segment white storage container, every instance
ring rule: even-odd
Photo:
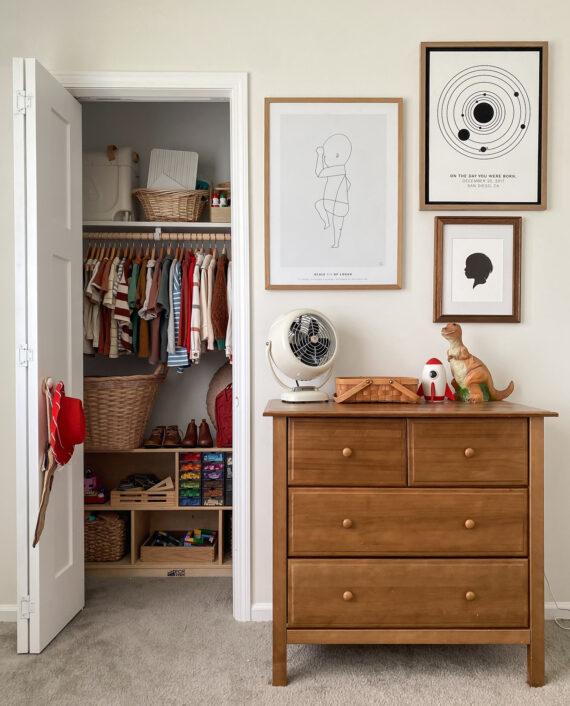
[[[129,147],[118,147],[110,144],[105,152],[85,152],[83,158],[83,221],[108,221],[113,220],[122,221],[134,219],[134,206],[131,192],[139,186],[138,163],[138,155]]]
[[[195,190],[199,155],[195,152],[190,151],[172,150],[153,148],[150,154],[150,158],[147,188],[155,190]]]

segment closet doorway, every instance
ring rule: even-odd
[[[83,449],[77,449],[71,462],[56,472],[44,535],[36,548],[31,547],[41,490],[40,464],[45,441],[45,409],[42,405],[41,383],[44,378],[64,379],[67,395],[83,397],[82,273],[85,256],[84,243],[106,238],[127,242],[149,238],[158,249],[182,243],[188,247],[200,239],[202,245],[227,246],[231,255],[233,426],[233,501],[231,510],[213,508],[202,513],[204,527],[225,529],[226,547],[231,540],[231,567],[234,617],[238,620],[250,620],[250,378],[247,75],[242,73],[83,72],[51,75],[34,59],[14,59],[15,244],[18,360],[16,374],[17,390],[18,652],[39,653],[84,605],[83,504]],[[113,223],[103,226],[82,221],[81,154],[107,115],[141,116],[132,126],[133,136],[144,130],[145,114],[161,114],[164,121],[184,119],[184,110],[194,106],[203,115],[210,104],[221,121],[226,110],[229,135],[228,164],[231,181],[231,224]],[[146,513],[130,510],[130,547],[151,530],[185,528],[176,496],[177,509]],[[177,490],[184,449],[155,452],[159,477],[173,476]],[[176,384],[176,372],[171,370],[157,401],[156,420],[163,425],[167,395],[180,388],[188,396],[193,369],[188,370],[186,383]],[[145,455],[133,453],[127,461],[114,454],[107,464],[101,461],[104,455],[85,454],[85,460],[102,463],[117,480],[123,469],[137,473],[135,458]],[[106,375],[136,373],[125,360],[91,363],[85,370]],[[224,360],[223,352],[213,352],[196,386],[204,389],[208,370]],[[172,424],[183,425],[185,411],[180,396],[174,405]],[[228,574],[229,563],[221,554],[209,576]],[[193,570],[163,573],[158,569],[156,574],[177,577],[168,580],[192,580]],[[145,572],[138,548],[128,562]],[[201,415],[190,404],[187,417],[206,416],[205,403]],[[214,168],[208,175],[212,181],[226,176]],[[160,514],[173,527],[157,527]],[[115,372],[107,366],[119,362]],[[81,136],[82,104],[84,141]],[[229,455],[224,449],[224,464]]]

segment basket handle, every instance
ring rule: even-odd
[[[155,377],[161,377],[163,376],[167,373],[168,369],[165,363],[159,363],[155,369],[153,373],[154,378]]]
[[[420,399],[418,395],[412,391],[407,388],[397,381],[393,379],[389,379],[388,383],[411,401],[416,402]]]
[[[342,403],[346,401],[357,394],[362,390],[371,385],[374,381],[370,378],[365,378],[356,385],[340,395],[334,395],[333,398],[336,403]]]

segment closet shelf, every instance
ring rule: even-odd
[[[231,230],[231,223],[205,222],[179,222],[171,221],[159,222],[137,221],[84,221],[83,227],[102,229],[125,230],[146,230],[153,231],[157,228],[164,230],[188,231],[221,230]]]
[[[166,507],[159,503],[153,506],[146,505],[136,509],[130,508],[126,509],[119,506],[113,506],[108,503],[97,504],[97,503],[84,504],[84,510],[87,512],[112,511],[117,512],[126,512],[181,511],[226,511],[233,510],[233,506],[223,505],[225,506],[182,506]]]
[[[125,450],[109,449],[94,449],[84,448],[84,454],[129,454],[152,453],[188,453],[199,452],[203,453],[214,452],[221,452],[230,453],[234,450],[232,448],[218,447],[204,448],[200,447],[194,448],[180,447],[166,448],[162,447],[158,448],[146,448],[143,447],[139,448]]]

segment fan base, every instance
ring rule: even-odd
[[[328,402],[329,398],[328,394],[320,390],[307,388],[309,389],[303,389],[289,390],[282,393],[281,398],[282,402],[297,403],[320,402]]]

